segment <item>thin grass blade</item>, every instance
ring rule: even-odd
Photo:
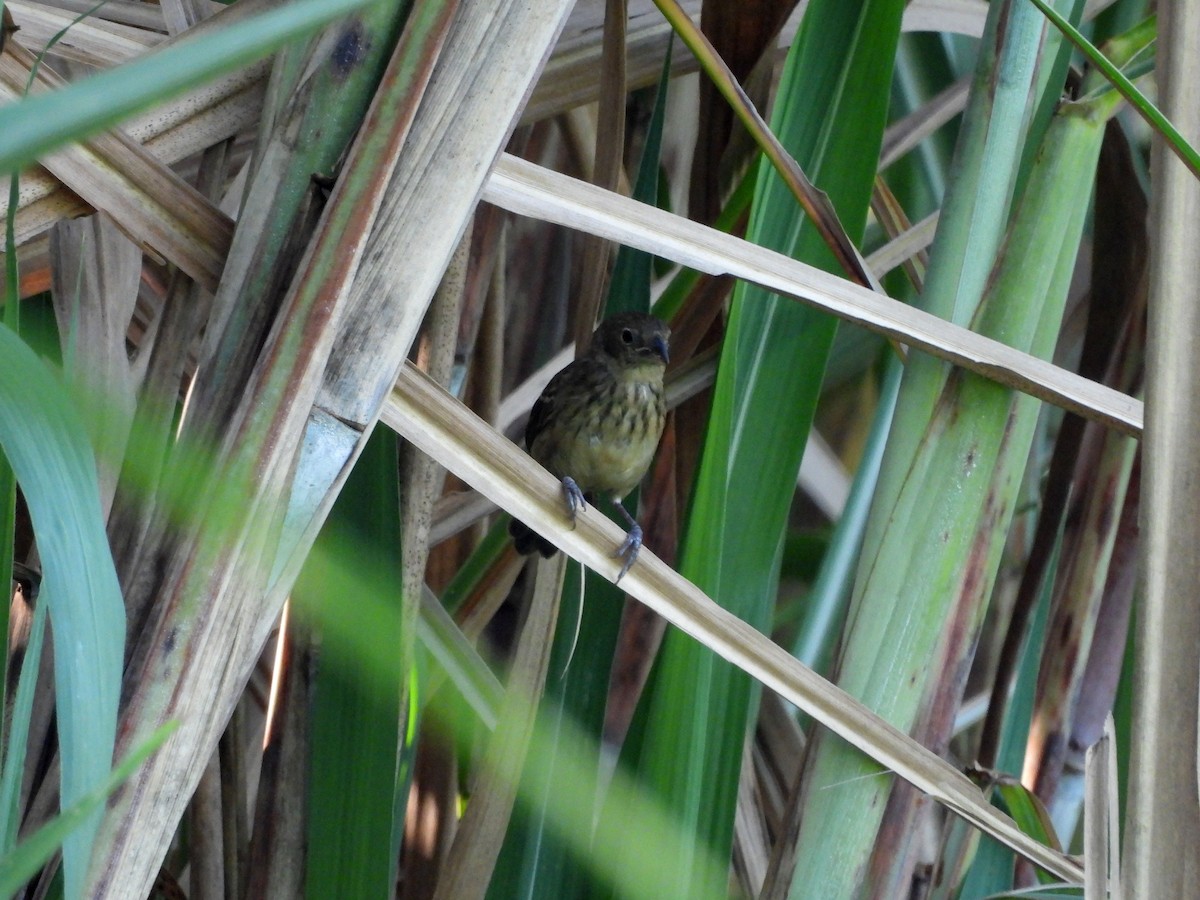
[[[169,52],[152,54],[54,92],[35,96],[0,109],[0,174],[12,173],[66,142],[78,140],[121,122],[124,118],[228,70],[245,65],[271,53],[285,43],[379,0],[298,0],[263,15],[245,27],[181,42]]]

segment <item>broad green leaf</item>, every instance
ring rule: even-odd
[[[403,707],[409,663],[405,658],[401,599],[400,530],[396,435],[376,428],[350,474],[292,594],[298,607],[318,635],[321,647],[314,691],[310,769],[306,896],[385,896],[395,882],[396,853],[402,821],[393,821],[398,797],[406,788],[397,779],[405,724]]]
[[[62,766],[62,807],[75,806],[101,783],[111,768],[125,639],[125,611],[104,528],[95,461],[84,426],[63,385],[49,368],[8,327],[0,327],[0,351],[7,361],[0,375],[0,440],[28,504],[44,572],[40,602],[49,604],[53,633],[58,728]],[[79,896],[100,814],[100,806],[92,806],[82,825],[68,837],[63,847],[67,893]]]
[[[744,620],[763,630],[769,625],[773,611],[785,524],[835,324],[830,318],[742,284],[736,289],[719,367],[713,407],[681,556],[681,572]],[[852,237],[861,237],[886,114],[887,96],[903,4],[887,0],[850,3],[817,1],[810,5],[786,63],[771,127],[808,175],[829,196]],[[664,643],[652,696],[645,712],[645,737],[638,766],[700,846],[726,858],[730,851],[734,805],[744,739],[757,694],[750,679],[680,633],[671,632]],[[748,236],[755,241],[833,270],[833,257],[774,171],[760,165]],[[678,882],[680,897],[689,894],[691,857],[663,860]]]
[[[951,167],[951,182],[941,209],[937,234],[930,252],[930,263],[919,305],[929,312],[959,324],[967,324],[977,308],[1003,236],[1017,179],[1027,123],[1038,100],[1030,95],[1037,72],[1037,52],[1045,26],[1038,13],[1027,4],[1006,0],[991,5],[981,51]],[[890,507],[950,367],[919,353],[908,360],[874,506]],[[863,552],[872,557],[884,520],[876,513],[869,522]]]
[[[1013,693],[1006,710],[1000,746],[997,757],[997,766],[1000,771],[1015,774],[1021,770],[1033,711],[1038,669],[1043,649],[1053,586],[1058,565],[1061,536],[1061,527],[1054,551],[1045,573],[1034,617],[1021,650]],[[963,884],[961,897],[967,898],[995,893],[1012,888],[1015,857],[1011,850],[995,841],[984,838]]]
[[[872,511],[884,519],[878,546],[863,560],[842,655],[838,683],[904,731],[926,727],[933,708],[943,709],[942,693],[962,692],[952,674],[965,671],[958,654],[969,652],[986,607],[1031,442],[1039,403],[961,370],[950,375],[939,395],[893,504]],[[1067,105],[1055,116],[1034,166],[1003,255],[975,321],[976,330],[1045,358],[1054,347],[1087,211],[1096,158],[1111,103]],[[831,896],[850,896],[861,888],[891,785],[863,756],[821,733],[803,785],[811,799],[801,823],[794,897],[806,878],[828,886]],[[853,822],[851,829],[830,828],[829,822]],[[940,742],[946,738],[938,732],[925,739]]]

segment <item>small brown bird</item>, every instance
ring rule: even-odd
[[[620,502],[644,477],[660,439],[665,421],[663,376],[668,357],[669,328],[657,318],[643,313],[621,313],[604,320],[594,333],[588,351],[554,376],[532,408],[524,439],[530,455],[562,481],[570,518],[598,494],[610,496],[630,527],[626,539],[614,555],[624,560],[617,581],[632,567],[642,543],[642,529]],[[509,525],[517,550],[524,555],[536,550],[548,558],[556,551],[554,545],[515,519]]]

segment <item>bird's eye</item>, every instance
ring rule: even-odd
[[[634,332],[629,328],[624,328],[621,333],[621,339],[624,344],[629,345],[633,343],[634,339]]]

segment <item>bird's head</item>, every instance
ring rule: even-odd
[[[656,317],[644,313],[628,312],[612,316],[602,322],[593,335],[591,352],[598,351],[622,363],[641,365],[652,363],[664,365],[669,361],[668,345],[670,334],[670,328]]]

